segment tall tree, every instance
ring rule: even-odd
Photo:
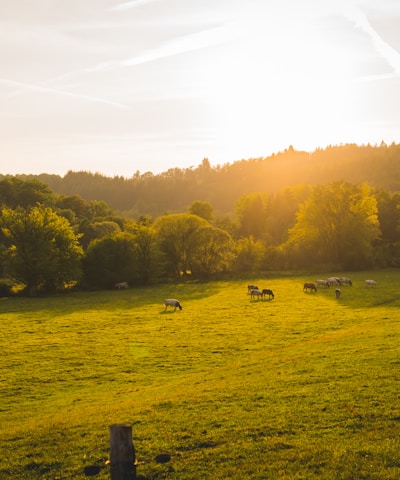
[[[5,238],[7,249],[4,253],[5,259],[9,274],[13,276],[17,281],[24,283],[30,296],[35,296],[39,288],[50,290],[64,288],[65,284],[79,279],[81,272],[80,262],[83,252],[78,242],[78,238],[67,220],[59,216],[49,207],[38,206],[30,209],[15,209],[3,208],[0,223]]]
[[[244,237],[253,236],[256,240],[264,238],[266,233],[266,209],[268,202],[268,198],[266,194],[262,193],[250,193],[242,196],[237,202],[235,208],[239,224],[238,231],[238,235]]]
[[[234,242],[228,233],[218,228],[210,226],[199,227],[195,235],[192,247],[192,264],[193,272],[202,276],[208,277],[214,274],[222,272],[229,269],[234,258]]]
[[[157,234],[158,241],[170,271],[177,279],[183,274],[185,275],[191,272],[192,266],[194,241],[195,235],[199,228],[209,225],[207,221],[195,215],[189,214],[173,214],[171,215],[165,215],[157,219],[154,224]]]
[[[288,237],[288,231],[296,224],[296,213],[300,204],[304,202],[308,197],[312,187],[308,185],[299,185],[295,187],[287,187],[281,190],[275,195],[270,195],[267,207],[266,230],[268,234],[268,238],[271,244],[277,246],[285,242]]]
[[[118,282],[126,281],[130,283],[134,283],[136,279],[135,268],[135,257],[134,238],[132,234],[125,232],[121,232],[113,235],[93,240],[88,247],[83,261],[84,281],[87,286],[101,288],[112,288]]]
[[[386,190],[381,189],[376,194],[378,209],[378,215],[382,236],[382,241],[386,243],[394,243],[400,241],[400,194],[398,193],[392,195]]]
[[[381,189],[376,193],[378,208],[378,215],[382,236],[375,249],[375,256],[377,265],[384,267],[394,267],[398,268],[400,265],[400,194],[396,193],[392,195],[386,190]]]
[[[125,230],[133,235],[133,243],[135,258],[135,269],[138,283],[142,285],[148,284],[151,280],[160,277],[162,263],[160,250],[159,250],[157,241],[156,232],[149,217],[142,217],[138,222],[130,221],[125,224]]]
[[[234,263],[234,270],[240,273],[246,273],[258,271],[260,270],[262,261],[266,250],[264,242],[260,240],[256,240],[251,236],[241,238],[236,242],[235,253],[236,257]]]
[[[353,185],[340,180],[326,185],[319,185],[314,187],[308,200],[300,206],[297,216],[297,223],[290,231],[289,239],[286,245],[292,255],[297,251],[293,258],[297,256],[297,261],[304,264],[304,259],[308,262],[332,264],[346,268],[360,268],[368,265],[371,260],[373,242],[379,238],[380,233],[376,198],[367,184],[359,185]]]

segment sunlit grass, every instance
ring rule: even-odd
[[[0,319],[2,327],[0,367],[1,479],[65,479],[83,476],[84,466],[95,464],[103,467],[97,478],[108,478],[109,425],[116,423],[132,423],[140,479],[203,479],[400,479],[399,440],[400,415],[398,383],[400,361],[399,274],[396,270],[353,274],[354,287],[342,287],[342,298],[336,299],[332,289],[303,293],[303,281],[315,281],[315,276],[251,279],[261,287],[273,288],[276,297],[270,301],[249,300],[246,281],[183,284],[121,291],[77,293],[54,297],[32,299],[16,298],[0,299]],[[183,311],[165,312],[162,302],[167,296],[181,299]],[[153,458],[162,451],[171,454],[171,462],[158,465]],[[364,287],[365,278],[374,278],[378,284],[376,289]]]

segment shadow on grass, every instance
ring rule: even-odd
[[[369,289],[363,286],[356,287],[342,287],[341,290],[340,297],[336,298],[334,290],[325,289],[323,290],[319,290],[318,295],[336,302],[343,306],[354,308],[394,307],[398,308],[400,305],[400,293],[397,289],[397,287],[389,286],[385,288],[375,289]]]
[[[99,312],[103,311],[124,310],[134,307],[146,307],[152,304],[162,304],[164,298],[178,298],[184,302],[186,299],[195,300],[209,297],[218,293],[223,286],[216,282],[191,284],[181,283],[170,285],[164,284],[153,286],[140,287],[123,290],[77,291],[65,294],[51,295],[44,297],[9,297],[2,301],[0,315],[12,312],[25,312],[31,314],[39,312],[43,315],[57,316],[72,313],[95,310]]]

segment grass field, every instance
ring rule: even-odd
[[[213,480],[282,479],[399,480],[400,473],[400,271],[344,273],[353,279],[353,287],[341,287],[342,297],[336,300],[333,289],[319,289],[317,293],[303,293],[303,283],[339,273],[278,277],[240,281],[181,284],[120,291],[80,292],[46,298],[0,298],[1,351],[0,362],[0,476],[1,480],[70,479],[84,478],[84,467],[95,464],[101,467],[97,479],[109,479],[109,426],[116,423],[131,423],[138,464],[137,479]],[[274,289],[275,300],[252,301],[247,293],[247,282]],[[183,311],[163,312],[162,299],[168,297],[180,298]],[[167,452],[172,458],[167,464],[156,463],[155,456]],[[374,278],[378,284],[376,288],[364,287],[365,278]]]

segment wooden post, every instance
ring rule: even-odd
[[[136,467],[134,446],[132,440],[132,429],[131,425],[121,424],[110,425],[110,464],[111,480],[136,480]]]

